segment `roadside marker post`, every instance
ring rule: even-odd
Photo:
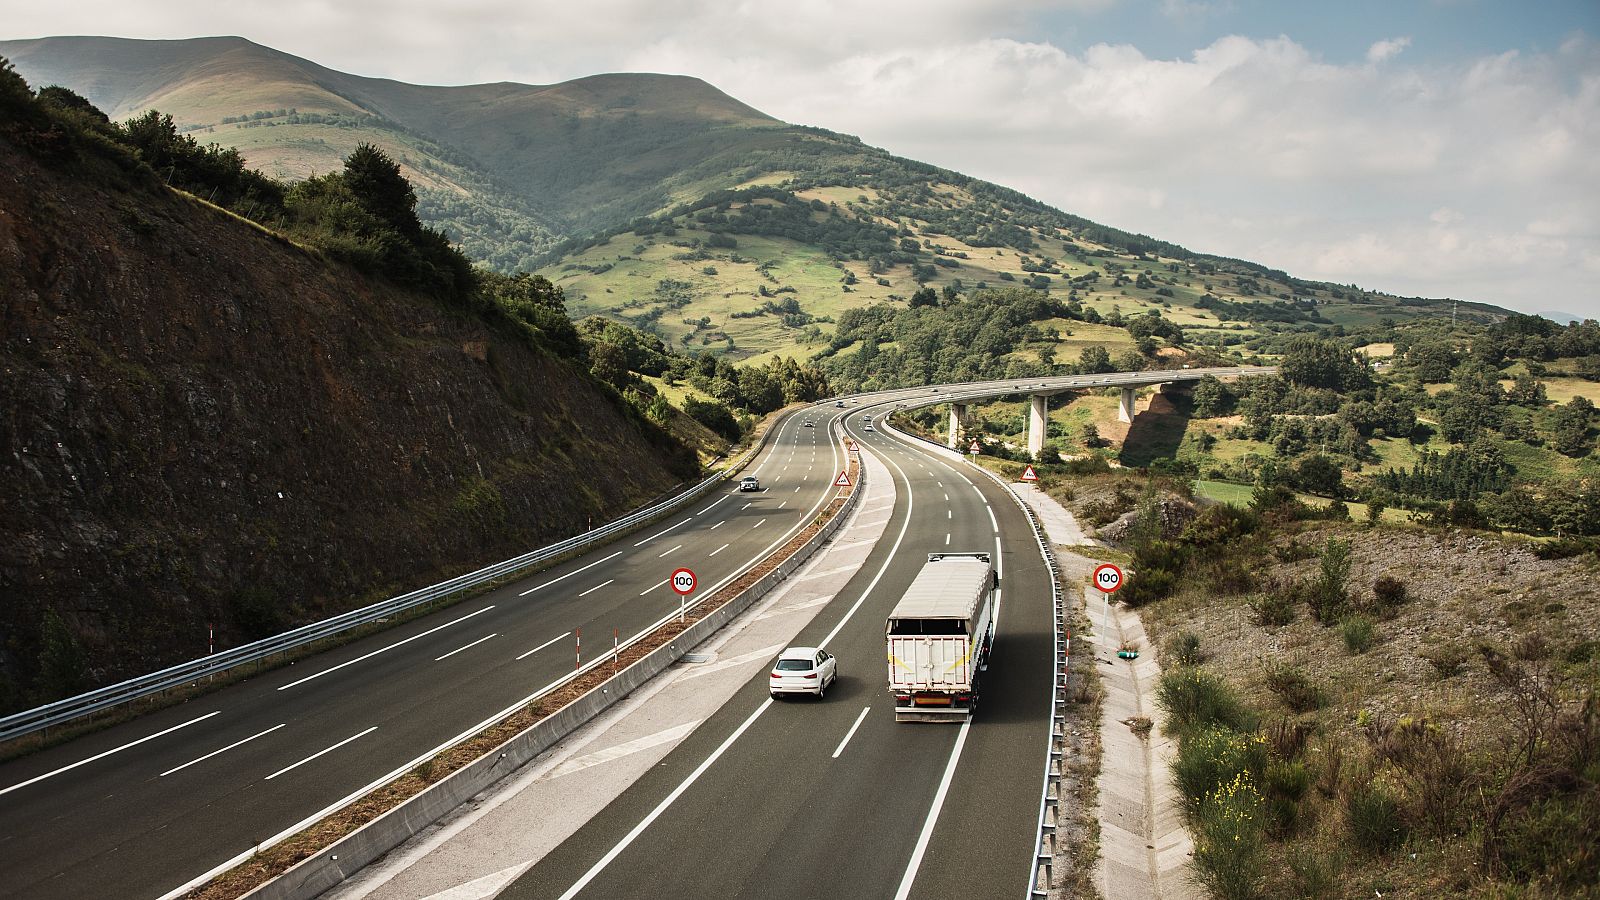
[[[581,670],[581,627],[575,630],[575,652],[576,656],[575,671]]]
[[[1101,591],[1103,599],[1103,615],[1102,628],[1109,638],[1109,601],[1110,595],[1120,589],[1126,581],[1120,568],[1113,564],[1107,563],[1096,567],[1092,574],[1092,580],[1095,587]]]
[[[694,590],[696,586],[696,577],[692,570],[682,567],[673,571],[670,580],[671,587],[680,597],[680,623],[686,620],[686,610],[687,598]]]

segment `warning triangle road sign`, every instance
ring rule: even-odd
[[[1036,482],[1038,478],[1037,474],[1032,466],[1028,465],[1025,469],[1020,478],[1021,481],[1026,482]]]
[[[981,450],[979,442],[977,440],[973,440],[968,449],[968,453],[977,454]]]
[[[833,486],[844,487],[852,485],[846,471],[841,471],[833,483]]]

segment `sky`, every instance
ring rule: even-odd
[[[1069,212],[1205,252],[1251,260],[1303,277],[1410,295],[1483,301],[1529,312],[1561,311],[1600,319],[1600,0],[1345,0],[1339,3],[1226,0],[593,0],[583,2],[299,0],[237,5],[204,0],[88,0],[58,5],[0,0],[0,38],[90,33],[149,39],[236,34],[342,71],[436,85],[506,80],[546,84],[606,71],[661,72],[698,76],[773,117],[851,134],[896,153],[1013,187]]]

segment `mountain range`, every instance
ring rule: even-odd
[[[1356,325],[1449,314],[1448,303],[1296,278],[1269,266],[1212,256],[1089,221],[1000,186],[891,154],[846,135],[776,120],[695,77],[605,73],[548,86],[505,83],[435,87],[346,74],[236,36],[154,41],[101,37],[48,37],[0,42],[0,52],[35,86],[59,84],[78,92],[116,119],[158,108],[201,141],[236,147],[264,173],[291,180],[334,169],[360,142],[374,143],[394,156],[417,188],[420,216],[459,242],[468,255],[502,271],[535,270],[562,285],[575,314],[604,314],[655,332],[675,345],[748,355],[812,353],[825,344],[845,308],[904,302],[921,288],[964,290],[1008,282],[1069,294],[1103,313],[1160,311],[1211,344],[1226,346],[1268,323]],[[1460,315],[1494,320],[1508,311],[1484,304],[1461,303]]]

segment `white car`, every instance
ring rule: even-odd
[[[746,476],[740,480],[738,489],[740,492],[759,491],[761,490],[759,479],[754,476]]]
[[[820,701],[837,677],[837,660],[825,650],[812,647],[790,647],[780,654],[770,673],[770,691],[775,700],[794,693],[814,694]]]
[[[809,420],[805,420],[803,423],[803,426],[809,428],[814,428],[813,422]]]
[[[874,426],[869,422],[862,427],[865,432],[874,432],[875,430]]]

